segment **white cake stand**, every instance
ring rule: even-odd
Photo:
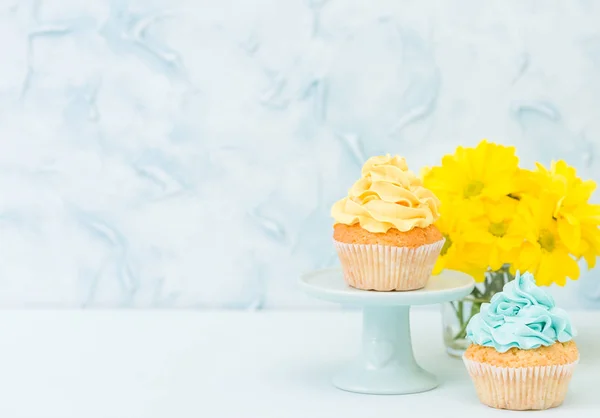
[[[362,351],[358,358],[334,377],[333,384],[340,389],[353,392],[371,394],[405,394],[421,392],[433,389],[438,385],[436,377],[423,369],[416,363],[412,350],[409,317],[409,309],[411,305],[435,304],[459,299],[470,294],[474,286],[474,281],[469,275],[455,271],[445,271],[438,276],[432,276],[425,288],[413,291],[397,292],[382,292],[358,290],[347,285],[344,280],[340,269],[324,269],[301,276],[300,286],[310,295],[324,300],[363,308],[363,324]]]

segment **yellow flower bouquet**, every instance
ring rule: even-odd
[[[579,178],[574,168],[561,161],[553,161],[548,169],[538,162],[534,170],[521,169],[514,148],[484,141],[473,148],[458,147],[454,154],[443,157],[441,165],[424,169],[422,174],[424,185],[435,193],[441,201],[440,218],[436,225],[447,239],[435,268],[434,275],[445,269],[459,270],[470,274],[479,284],[468,298],[448,305],[456,320],[456,327],[445,327],[445,341],[450,354],[459,354],[466,346],[466,325],[471,317],[478,312],[482,303],[488,302],[494,294],[502,290],[503,285],[514,278],[516,271],[528,271],[534,274],[538,285],[566,285],[567,279],[576,280],[580,273],[580,260],[584,259],[588,268],[594,267],[596,258],[600,253],[600,206],[589,202],[596,185],[594,181]]]

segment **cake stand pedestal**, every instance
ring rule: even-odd
[[[440,275],[431,277],[425,288],[413,291],[397,292],[382,292],[358,290],[347,285],[344,280],[340,269],[327,269],[313,272],[301,277],[300,284],[306,293],[319,299],[362,308],[363,312],[362,348],[360,356],[333,378],[333,384],[340,389],[353,392],[371,394],[405,394],[421,392],[433,389],[438,385],[436,377],[423,369],[416,363],[412,349],[409,316],[410,305],[422,305],[435,304],[459,299],[469,295],[475,285],[471,276],[455,271],[445,271]]]

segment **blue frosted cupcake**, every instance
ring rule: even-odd
[[[467,336],[473,343],[464,354],[463,360],[473,381],[480,401],[490,407],[515,410],[538,410],[556,407],[564,401],[572,374],[579,359],[579,352],[572,338],[577,334],[566,311],[556,307],[553,298],[535,284],[533,276],[528,273],[521,275],[517,274],[516,279],[505,285],[503,291],[495,295],[489,304],[483,304],[479,313],[472,318],[468,325]]]

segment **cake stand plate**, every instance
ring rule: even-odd
[[[348,286],[343,279],[341,269],[324,269],[301,276],[300,284],[304,291],[314,297],[328,301],[363,308],[363,318],[362,352],[354,361],[333,378],[333,384],[340,389],[353,392],[369,394],[405,394],[421,392],[433,389],[438,385],[436,377],[423,369],[416,363],[412,349],[409,316],[409,306],[435,304],[460,299],[470,294],[474,286],[474,281],[469,275],[455,271],[444,271],[440,275],[431,277],[425,288],[413,291],[382,292],[359,290]]]

